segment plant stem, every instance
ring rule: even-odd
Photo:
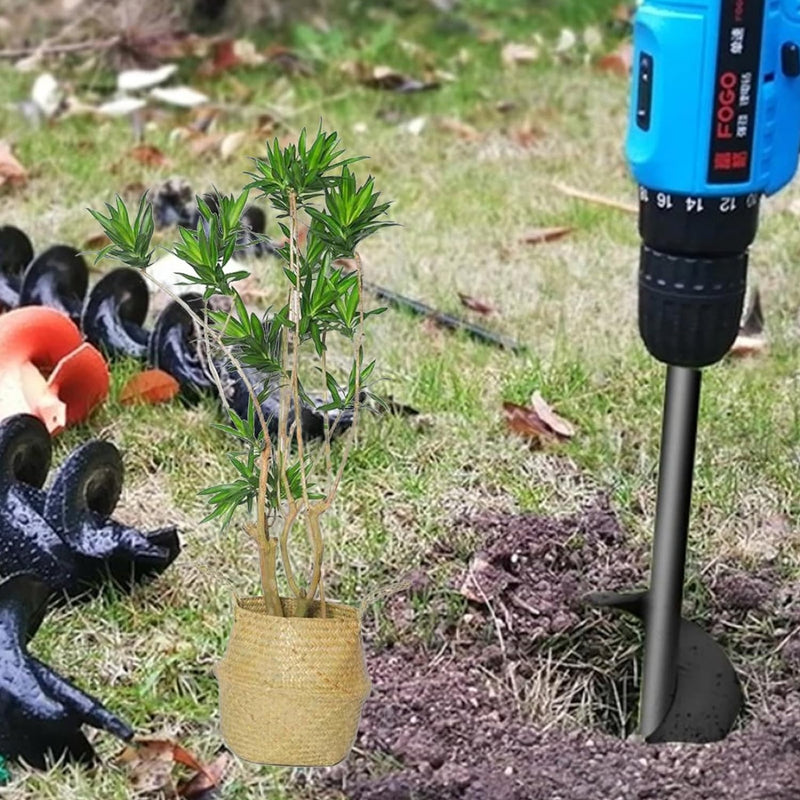
[[[364,317],[363,284],[362,263],[360,257],[356,252],[355,258],[359,287],[359,325],[354,340],[355,376],[352,429],[356,431],[360,408],[360,404],[362,352]],[[347,440],[337,473],[325,499],[318,502],[312,507],[318,515],[325,513],[330,507],[340,484],[355,438],[355,434]]]
[[[277,542],[274,538],[259,541],[259,555],[262,589],[268,615],[284,617],[278,589],[276,573],[276,564]]]
[[[261,582],[268,613],[278,616],[284,616],[278,590],[276,571],[276,559],[277,541],[270,538],[266,526],[266,486],[272,450],[267,425],[259,399],[242,365],[221,339],[221,335],[202,318],[182,299],[150,274],[143,270],[146,277],[182,307],[201,328],[206,336],[210,334],[232,363],[243,381],[250,397],[262,428],[265,444],[262,452],[259,479],[259,490],[256,513],[257,514],[256,539],[259,548],[261,575]],[[213,378],[218,391],[227,409],[227,402],[218,372],[214,369]],[[211,362],[211,354],[207,351],[207,356]],[[204,339],[208,347],[208,338]]]
[[[319,530],[318,514],[312,512],[308,491],[304,443],[301,420],[299,413],[300,406],[299,383],[299,353],[301,338],[300,300],[301,288],[300,260],[297,256],[297,233],[298,227],[296,194],[292,191],[289,195],[290,229],[289,251],[290,271],[294,274],[296,283],[292,291],[294,296],[290,304],[291,314],[295,326],[292,359],[291,391],[295,412],[294,429],[299,461],[306,529],[313,554],[312,576],[305,596],[310,600],[314,600],[320,580],[322,560],[324,556],[323,540]]]

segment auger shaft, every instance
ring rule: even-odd
[[[640,732],[646,738],[660,726],[670,708],[676,691],[678,650],[685,563],[687,545],[701,380],[701,371],[691,368],[669,366],[667,372],[663,419],[655,526],[647,616],[640,715]]]

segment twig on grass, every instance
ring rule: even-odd
[[[555,181],[553,185],[557,190],[566,195],[571,197],[618,210],[633,214],[637,214],[640,211],[636,205],[597,194],[589,192]]]
[[[111,49],[122,41],[122,37],[118,35],[104,39],[96,39],[79,42],[52,44],[43,44],[17,48],[13,48],[0,50],[0,60],[11,60],[33,55],[45,56],[90,51],[99,51]]]

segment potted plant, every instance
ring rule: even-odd
[[[365,311],[359,243],[390,223],[371,176],[360,184],[349,167],[357,158],[344,158],[337,134],[320,131],[309,145],[305,130],[295,146],[267,145],[266,158],[255,158],[250,182],[238,196],[216,194],[212,202],[197,197],[200,219],[195,229],[179,228],[180,239],[170,250],[189,265],[184,279],[201,290],[206,301],[217,294],[230,298],[229,310],[208,310],[204,315],[167,290],[190,313],[202,332],[206,353],[219,352],[248,389],[248,415],[237,414],[226,401],[219,362],[207,359],[230,420],[222,427],[238,445],[229,458],[236,472],[234,481],[201,491],[213,508],[205,520],[221,519],[226,526],[243,506],[252,515],[243,526],[260,551],[261,596],[235,599],[234,624],[225,655],[217,667],[222,735],[232,752],[252,762],[298,766],[330,766],[344,759],[353,744],[364,701],[370,690],[363,651],[359,610],[326,598],[323,567],[324,537],[321,520],[333,502],[354,440],[352,429],[333,452],[331,442],[345,425],[355,429],[375,364],[364,360],[364,320],[383,309]],[[242,233],[241,218],[252,191],[266,198],[278,216],[285,241],[279,249],[285,304],[260,316],[248,310],[235,284],[250,273],[227,268]],[[145,272],[152,261],[153,211],[144,196],[134,219],[119,197],[115,207],[107,204],[108,216],[92,211],[112,243],[100,253]],[[312,562],[304,579],[294,564],[292,534],[304,527]],[[324,419],[320,440],[308,441],[298,409],[312,409]],[[346,368],[334,371],[327,357],[335,341],[347,343]],[[266,394],[279,402],[265,404]]]

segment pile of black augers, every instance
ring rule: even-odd
[[[125,741],[133,737],[133,730],[94,699],[26,652],[28,642],[40,626],[49,605],[70,600],[81,601],[98,592],[108,580],[127,591],[139,581],[163,572],[176,558],[181,548],[175,526],[144,533],[112,519],[123,484],[123,463],[117,448],[107,441],[92,440],[74,450],[59,467],[47,489],[43,488],[51,466],[51,438],[43,423],[33,415],[19,414],[0,422],[0,668],[0,753],[8,759],[21,759],[33,766],[44,769],[48,760],[69,759],[91,764],[95,753],[81,729],[86,724],[109,732]]]
[[[150,297],[146,278],[138,271],[123,266],[105,273],[90,289],[88,263],[78,250],[66,245],[54,245],[36,256],[29,238],[23,231],[12,226],[1,226],[0,231],[0,312],[23,306],[44,305],[57,309],[67,315],[80,327],[86,339],[110,359],[130,358],[168,373],[178,381],[183,399],[191,403],[204,395],[219,397],[218,376],[228,404],[240,417],[246,418],[249,399],[246,383],[222,354],[211,356],[206,352],[196,323],[183,304],[203,319],[207,307],[199,293],[187,292],[180,295],[181,303],[172,300],[156,317],[151,327],[146,327]],[[189,204],[191,191],[171,180],[158,189],[153,199],[154,217],[159,227],[196,224],[196,206]],[[266,217],[261,209],[251,205],[245,210],[238,254],[261,256],[274,253],[275,247],[264,234]],[[351,412],[344,411],[334,426],[336,412],[320,412],[315,405],[304,404],[300,410],[302,427],[308,438],[321,437],[325,429],[325,414],[338,435],[350,426]],[[246,372],[249,382],[260,393],[262,409],[272,434],[276,433],[278,399],[268,377],[248,368]],[[215,203],[213,194],[203,197],[213,208]]]

